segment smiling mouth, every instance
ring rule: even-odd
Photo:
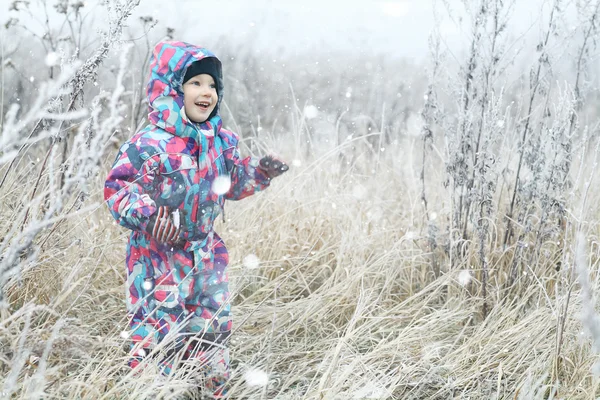
[[[205,111],[209,108],[210,104],[211,103],[205,102],[198,102],[200,103],[195,103],[199,108]]]

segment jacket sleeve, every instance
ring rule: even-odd
[[[146,230],[150,216],[156,212],[157,208],[153,199],[149,196],[147,186],[152,183],[153,171],[148,168],[148,163],[144,163],[138,150],[131,143],[127,143],[122,146],[105,182],[104,191],[104,198],[112,215],[120,225],[133,230]]]
[[[228,193],[226,193],[225,198],[231,200],[240,200],[266,188],[270,185],[270,179],[256,168],[259,164],[259,160],[254,157],[247,157],[241,160],[237,144],[234,149],[233,160],[233,169],[231,175],[231,186]]]

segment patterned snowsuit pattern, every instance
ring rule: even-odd
[[[228,254],[223,241],[213,230],[214,221],[224,209],[225,199],[239,200],[267,187],[271,180],[257,169],[258,160],[250,157],[240,160],[237,135],[223,128],[218,111],[223,92],[222,74],[219,61],[217,85],[219,96],[216,115],[204,123],[194,123],[187,118],[183,104],[182,81],[190,64],[205,57],[216,57],[208,50],[182,42],[160,42],[154,50],[150,64],[151,72],[147,89],[150,123],[122,145],[105,183],[104,196],[112,215],[120,225],[132,230],[127,245],[127,306],[132,334],[132,349],[155,347],[167,334],[177,332],[175,342],[178,348],[187,345],[186,358],[204,358],[207,352],[190,349],[188,341],[191,336],[206,333],[211,339],[228,337],[232,323],[230,312],[227,270]],[[181,228],[180,237],[175,243],[160,243],[147,232],[150,217],[162,206],[167,206],[170,211],[177,213]],[[230,181],[229,191],[212,190],[215,179]],[[216,363],[228,369],[228,355],[224,354]],[[134,356],[129,364],[134,367],[140,362]],[[166,373],[170,373],[170,365],[165,365]]]

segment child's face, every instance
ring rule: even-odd
[[[183,86],[185,112],[189,119],[195,122],[200,123],[207,120],[217,104],[218,97],[215,82],[211,75],[205,74],[201,74],[195,76],[187,81]]]

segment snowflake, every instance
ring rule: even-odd
[[[317,117],[319,112],[317,108],[313,105],[307,105],[304,109],[304,115],[306,118],[307,119],[313,119]]]
[[[215,178],[212,184],[212,191],[217,194],[219,195],[223,195],[229,191],[231,186],[231,180],[229,176],[227,175],[223,175]]]
[[[246,371],[244,375],[244,379],[249,386],[266,386],[268,383],[268,377],[267,373],[261,370],[257,369],[251,369]]]
[[[55,52],[52,52],[48,53],[45,59],[45,64],[49,67],[55,66],[57,65],[60,58],[58,54]]]
[[[260,263],[260,262],[257,256],[253,254],[249,254],[244,258],[243,263],[244,266],[249,269],[255,269],[259,267]]]
[[[458,280],[461,285],[464,286],[468,285],[470,282],[472,277],[470,271],[468,270],[461,270],[458,276]]]
[[[142,285],[142,287],[146,290],[151,290],[153,287],[153,282],[149,280],[146,280]]]

